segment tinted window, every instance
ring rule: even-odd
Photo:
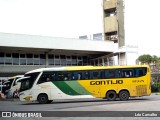
[[[28,77],[29,78],[22,79],[21,82],[20,92],[23,91],[27,90],[31,88],[32,88],[33,85],[35,81],[39,74],[39,72],[35,72],[37,73],[33,73],[25,74],[24,77]]]
[[[139,77],[143,76],[147,74],[147,68],[135,68],[134,71],[134,77]]]
[[[55,73],[53,72],[45,72],[41,75],[40,79],[39,79],[37,84],[40,84],[41,83],[53,81],[55,78]]]
[[[122,77],[124,78],[133,77],[133,69],[122,69]]]
[[[95,70],[97,71],[90,71],[90,78],[93,79],[103,79],[104,77],[104,71],[100,70]]]
[[[114,69],[109,69],[111,70],[106,70],[105,73],[105,78],[115,78],[116,76],[116,70]]]

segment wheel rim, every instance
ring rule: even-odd
[[[46,103],[47,103],[48,99],[49,98],[45,95],[40,95],[38,99],[39,103],[43,104]]]
[[[41,97],[40,99],[42,102],[46,101],[46,98],[45,97]]]
[[[113,99],[114,98],[114,94],[112,92],[110,95],[109,93],[109,98]]]
[[[124,99],[128,98],[127,97],[126,93],[122,93],[121,97]]]
[[[123,100],[127,100],[129,97],[129,95],[127,91],[122,91],[120,94],[120,99]]]
[[[116,98],[116,93],[112,91],[111,91],[107,93],[107,99],[111,101],[115,100]]]

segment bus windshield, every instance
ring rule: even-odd
[[[16,81],[20,78],[22,77],[16,77],[13,83],[13,87],[14,86],[16,85]]]
[[[7,90],[11,88],[12,83],[14,79],[15,78],[10,78],[12,79],[8,79],[8,81],[3,84],[7,87],[5,89]]]
[[[27,90],[29,90],[31,87],[32,89],[32,87],[34,83],[34,82],[38,76],[39,74],[39,72],[35,73],[32,73],[24,75],[25,78],[21,80],[20,79],[21,84],[20,88],[20,92]]]

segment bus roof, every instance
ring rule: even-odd
[[[15,76],[9,77],[9,79],[13,79],[17,77],[23,77],[25,75],[17,75]]]
[[[75,66],[61,67],[57,67],[45,68],[41,68],[30,71],[24,74],[34,73],[35,72],[50,71],[60,71],[75,70],[93,70],[94,68],[94,70],[98,69],[96,70],[101,69],[107,69],[122,68],[129,68],[144,67],[150,67],[147,65],[132,65],[128,66]]]
[[[11,79],[14,79],[18,77],[21,78],[25,76],[23,75],[17,75],[15,76],[9,77],[4,83],[4,84],[10,82]]]

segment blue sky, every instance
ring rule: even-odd
[[[78,38],[79,35],[82,35],[98,33],[103,31],[102,8],[101,0],[0,0],[0,32],[13,33],[28,34],[37,35],[52,36],[57,37]],[[160,30],[160,14],[158,13],[160,10],[160,0],[125,0],[125,29],[126,43],[133,45],[138,45],[139,54],[148,54],[160,56],[160,49],[159,45],[160,37],[159,38]]]

